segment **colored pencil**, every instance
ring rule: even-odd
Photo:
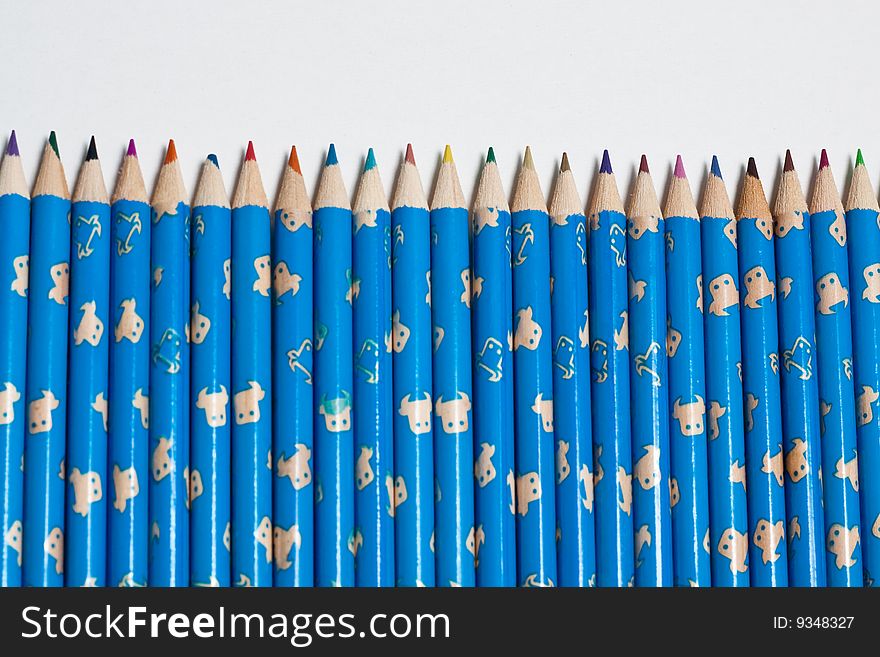
[[[272,473],[271,352],[271,232],[268,204],[252,142],[249,142],[233,196],[231,213],[232,241],[231,313],[234,330],[231,336],[231,384],[234,420],[231,430],[231,474],[232,574],[236,586],[272,587],[273,581]]]
[[[682,161],[678,155],[668,188],[664,209],[665,225],[667,306],[666,349],[668,360],[668,394],[670,423],[670,477],[669,482],[672,523],[673,583],[677,586],[711,586],[710,556],[701,545],[709,529],[709,508],[706,411],[702,276],[700,221]]]
[[[588,263],[590,336],[593,414],[592,423],[596,517],[596,541],[597,585],[605,587],[622,587],[634,585],[634,542],[632,512],[632,452],[629,414],[617,410],[630,408],[628,302],[626,258],[626,220],[607,149],[604,153],[589,205],[587,215],[590,230]]]
[[[553,389],[555,433],[559,436],[556,442],[556,472],[557,566],[559,586],[595,586],[596,576],[591,411],[589,376],[590,364],[587,283],[587,236],[585,215],[567,154],[563,153],[550,205],[550,250],[552,343],[554,348]]]
[[[668,366],[666,351],[661,345],[665,340],[666,300],[665,254],[665,224],[650,175],[647,160],[643,154],[629,200],[627,211],[627,255],[629,291],[629,342],[631,358],[631,421],[633,460],[633,519],[635,535],[635,585],[642,587],[670,586],[672,582],[672,538],[671,534],[668,384]]]
[[[190,310],[190,209],[174,142],[170,140],[152,195],[150,334],[151,354],[149,408],[150,455],[151,473],[149,480],[149,586],[180,587],[190,583],[189,543],[189,504],[190,408],[189,404],[190,354],[187,333]]]
[[[470,474],[473,462],[471,344],[471,299],[481,288],[481,281],[473,279],[470,265],[468,211],[451,151],[447,144],[432,195],[430,213],[431,243],[432,317],[434,344],[433,385],[435,407],[434,434],[435,492],[435,537],[436,581],[439,586],[475,586],[475,568],[474,481]]]
[[[384,483],[394,495],[396,582],[398,586],[435,586],[435,567],[433,551],[434,507],[432,503],[434,490],[433,449],[431,418],[433,412],[432,393],[432,361],[430,251],[430,224],[428,207],[410,144],[400,168],[391,205],[392,245],[392,332],[389,338],[393,351],[394,445],[394,481]]]
[[[880,324],[880,227],[878,220],[880,210],[860,149],[856,159],[846,203],[846,227],[849,244],[849,275],[852,282],[850,299],[852,316],[854,384],[858,394],[856,421],[859,467],[864,474],[880,472],[880,415],[877,403],[880,391],[880,337],[877,332]],[[859,497],[863,526],[860,531],[864,585],[875,586],[875,576],[880,576],[880,480],[875,476],[865,476],[860,480]]]
[[[231,517],[230,500],[231,428],[229,409],[231,384],[230,367],[231,291],[229,277],[231,261],[231,212],[217,157],[209,154],[203,165],[192,203],[191,303],[190,326],[191,361],[190,402],[190,441],[190,583],[195,586],[230,586],[231,546],[228,540]]]
[[[803,480],[798,471],[789,471],[789,477],[785,477],[784,452],[790,452],[794,445],[818,445],[820,422],[817,378],[814,374],[812,356],[815,344],[815,325],[813,313],[813,275],[810,236],[810,216],[791,154],[787,151],[773,212],[774,218],[777,299],[779,315],[779,350],[776,360],[770,365],[778,370],[781,378],[782,408],[782,443],[774,446],[761,458],[760,485],[771,493],[772,507],[767,507],[766,513],[778,514],[780,486],[785,482],[785,506],[789,530],[786,541],[785,518],[762,516],[754,527],[753,545],[761,551],[752,551],[753,574],[762,573],[767,578],[775,568],[780,576],[787,570],[787,581],[795,585],[806,573],[798,556],[807,556],[808,552],[799,553],[794,546],[787,552],[793,557],[789,563],[784,547],[800,540],[795,529],[803,517],[811,512],[809,479]],[[760,406],[752,412],[764,412]]]
[[[741,329],[744,430],[746,453],[745,462],[733,462],[729,476],[730,484],[744,489],[747,495],[750,543],[749,548],[750,583],[754,586],[777,586],[786,584],[783,560],[763,559],[764,545],[778,543],[783,533],[779,524],[785,514],[784,496],[773,473],[763,467],[764,458],[777,453],[782,442],[781,397],[778,369],[778,350],[779,340],[776,295],[776,267],[773,240],[773,221],[754,160],[750,158],[736,213],[739,266],[741,281]]]
[[[527,146],[511,203],[514,329],[513,341],[515,391],[514,414],[516,474],[508,483],[516,488],[518,579],[519,586],[553,586],[557,582],[554,466],[553,381],[552,325],[550,308],[549,215],[530,150]]]
[[[704,312],[709,481],[710,529],[703,542],[704,549],[711,554],[712,586],[749,586],[747,559],[748,545],[747,499],[744,484],[730,480],[731,471],[745,466],[742,379],[740,375],[741,359],[740,298],[737,286],[739,271],[737,256],[737,225],[717,160],[714,155],[701,202],[702,276],[703,301],[709,305]]]
[[[146,323],[150,316],[150,207],[134,141],[130,140],[117,180],[111,203],[110,313],[114,331],[109,344],[108,474],[112,477],[113,500],[108,509],[108,552],[107,575],[109,584],[121,586],[146,586],[148,578],[147,553],[148,529],[148,493],[146,485],[141,495],[140,483],[149,481],[149,328]]]
[[[68,484],[65,530],[65,585],[70,586],[104,586],[106,577],[107,481],[108,360],[110,335],[104,335],[109,317],[110,207],[95,143],[92,137],[72,196],[71,233],[70,293],[68,410],[66,471]]]
[[[515,519],[515,492],[506,482],[513,477],[514,459],[513,419],[510,410],[513,406],[511,230],[510,213],[493,151],[490,147],[480,178],[472,212],[473,278],[481,281],[481,293],[472,296],[473,395],[475,502],[475,526],[473,546],[477,586],[514,586],[516,582]]]
[[[848,248],[844,210],[828,161],[827,154],[823,148],[810,202],[812,252],[815,293],[816,352],[818,369],[818,386],[823,430],[820,445],[807,445],[805,452],[788,452],[786,465],[790,474],[796,465],[801,473],[804,467],[810,470],[800,482],[804,485],[807,503],[805,508],[814,519],[808,523],[800,522],[803,530],[812,530],[809,545],[793,539],[791,560],[800,577],[792,581],[797,585],[825,586],[863,586],[861,558],[855,392],[852,377],[853,355]],[[823,516],[825,538],[825,565],[821,564]]]
[[[351,417],[353,384],[352,302],[358,286],[352,275],[352,215],[334,145],[330,144],[314,202],[315,241],[314,246],[314,308],[316,343],[315,366],[315,394],[318,410],[314,420],[315,432],[316,495],[315,518],[315,584],[319,586],[351,586],[355,585],[354,558],[359,542],[355,530],[354,495],[355,484],[354,463],[354,437]]]
[[[28,430],[25,442],[25,459],[28,465],[25,472],[24,563],[23,582],[25,586],[43,587],[63,585],[64,548],[66,423],[70,234],[70,195],[64,170],[59,157],[56,137],[53,131],[45,145],[33,192],[31,207],[31,234],[30,269],[34,272],[29,281],[27,380],[26,408],[34,410],[33,421],[27,417]],[[40,400],[56,400],[57,405]]]
[[[393,404],[391,375],[392,363],[391,350],[385,345],[385,335],[391,333],[391,240],[390,211],[374,154],[371,148],[366,159],[354,203],[353,280],[357,282],[357,294],[353,294],[354,396],[357,401],[354,407],[355,480],[356,542],[355,568],[357,586],[394,586],[394,523],[391,511],[394,496],[385,485],[386,478],[393,478]]]
[[[4,237],[0,242],[0,263],[3,273],[0,279],[0,330],[4,338],[0,341],[0,430],[0,528],[4,540],[0,554],[0,586],[20,586],[22,582],[23,530],[23,480],[25,420],[23,397],[25,391],[26,373],[30,212],[30,198],[22,167],[15,131],[10,136],[0,167],[0,224]]]
[[[273,486],[273,503],[275,586],[313,586],[314,522],[313,516],[314,492],[312,472],[313,436],[313,381],[312,210],[296,151],[293,147],[283,173],[275,205],[273,233],[273,305],[272,310],[273,376],[273,461],[276,471]]]

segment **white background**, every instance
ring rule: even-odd
[[[547,194],[562,151],[568,150],[582,195],[586,196],[603,147],[609,147],[623,194],[642,151],[648,155],[658,188],[665,185],[675,153],[682,153],[694,187],[700,188],[711,153],[718,153],[732,193],[748,156],[755,155],[766,186],[773,189],[784,148],[791,147],[804,184],[809,184],[819,149],[827,146],[839,186],[845,185],[856,147],[862,147],[873,178],[880,172],[878,4],[867,0],[763,0],[658,2],[522,0],[372,0],[368,2],[219,0],[155,0],[133,3],[110,0],[0,0],[0,133],[16,128],[28,175],[33,176],[47,131],[56,129],[69,178],[74,177],[91,133],[96,135],[109,187],[129,137],[135,137],[150,188],[169,137],[175,138],[191,191],[203,156],[216,151],[231,191],[247,139],[254,139],[270,198],[292,142],[297,144],[307,182],[313,190],[327,143],[335,141],[350,193],[369,145],[374,147],[389,195],[406,141],[413,141],[426,190],[430,187],[444,143],[452,143],[466,196],[470,198],[487,146],[494,145],[509,193],[523,146],[530,143]]]

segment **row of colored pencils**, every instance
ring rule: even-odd
[[[859,152],[845,211],[823,152],[809,206],[788,152],[773,209],[766,200],[754,161],[750,159],[735,212],[714,157],[698,211],[679,157],[661,209],[644,155],[625,207],[606,151],[585,213],[565,154],[548,207],[527,147],[509,207],[491,148],[470,211],[447,145],[429,204],[409,146],[389,205],[371,149],[352,205],[331,144],[314,201],[310,201],[294,147],[271,212],[251,143],[230,204],[215,155],[207,157],[190,207],[172,140],[152,196],[148,197],[133,141],[128,146],[112,197],[107,192],[93,138],[71,196],[52,133],[30,195],[13,132],[0,168],[0,429],[3,545],[0,580],[4,586],[593,586],[862,586],[880,566],[880,421],[874,412],[880,397],[880,225],[877,202]]]

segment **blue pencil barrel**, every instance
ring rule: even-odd
[[[729,476],[730,484],[746,489],[748,501],[750,582],[754,586],[783,586],[787,584],[786,561],[778,557],[786,516],[784,491],[773,469],[765,466],[775,456],[779,458],[782,442],[781,407],[778,348],[779,342],[775,280],[776,270],[771,218],[762,216],[758,218],[740,218],[737,225],[741,299],[741,334],[744,407],[743,406],[746,453],[745,463],[734,461]]]
[[[358,544],[356,558],[356,582],[359,587],[394,586],[394,528],[392,510],[393,494],[385,482],[393,477],[393,463],[392,357],[384,337],[391,334],[391,240],[390,214],[386,207],[354,213],[353,278],[359,290],[353,301],[354,389],[354,412],[356,540]]]
[[[635,584],[641,587],[671,586],[672,582],[672,548],[669,474],[670,470],[668,388],[668,364],[664,346],[666,311],[665,240],[665,221],[658,213],[627,217],[627,237],[629,289],[629,348],[631,356],[631,422],[633,461],[633,505]]]
[[[313,462],[313,349],[313,273],[312,215],[310,210],[282,207],[275,211],[272,250],[274,272],[272,319],[273,370],[273,461],[275,468],[273,483],[273,521],[279,540],[275,542],[275,586],[312,586],[314,582],[314,549],[315,543],[313,510],[315,499],[312,470]]]
[[[38,195],[31,203],[31,243],[29,284],[27,406],[22,406],[22,416],[28,427],[25,445],[25,460],[29,463],[25,473],[24,564],[24,586],[62,586],[64,582],[65,470],[66,437],[69,264],[70,252],[70,200],[52,195]],[[34,423],[24,413],[25,408],[34,410]]]
[[[189,544],[188,481],[190,448],[189,401],[190,369],[190,352],[186,334],[190,310],[190,207],[181,200],[172,208],[157,206],[152,207],[151,246],[150,355],[149,444],[151,473],[149,479],[149,540],[148,557],[150,586],[186,586],[190,583]]]
[[[711,556],[712,586],[749,586],[747,558],[748,546],[747,500],[744,485],[730,481],[731,469],[745,466],[742,383],[739,372],[741,358],[739,294],[737,289],[738,273],[736,234],[736,220],[731,217],[705,217],[701,218],[702,257],[702,282],[704,313],[708,447],[710,528],[701,545]]]
[[[319,207],[314,210],[315,241],[314,245],[315,366],[315,400],[318,408],[314,419],[316,456],[315,557],[315,585],[320,586],[355,586],[354,555],[360,542],[355,531],[354,498],[355,479],[354,466],[354,442],[351,412],[353,397],[352,301],[356,288],[352,273],[352,218],[350,209],[337,207]]]
[[[265,206],[246,205],[233,208],[231,213],[232,239],[231,313],[232,319],[231,350],[231,384],[233,423],[231,430],[231,521],[232,583],[236,586],[268,587],[273,585],[272,469],[271,356],[271,240],[269,213]]]
[[[392,210],[392,323],[390,340],[393,351],[394,445],[395,478],[391,483],[386,477],[386,487],[394,493],[396,584],[400,586],[435,586],[435,568],[433,550],[434,511],[433,450],[431,418],[433,411],[431,358],[432,354],[429,214],[426,208],[404,206]]]
[[[4,237],[0,242],[0,343],[0,531],[3,541],[0,557],[0,586],[6,587],[21,586],[23,548],[24,434],[27,421],[24,401],[27,345],[28,289],[30,214],[30,199],[14,192],[0,196],[0,228]]]
[[[469,246],[468,211],[462,207],[434,208],[430,214],[431,236],[432,319],[434,341],[433,386],[435,409],[434,423],[436,580],[439,586],[475,586],[476,536],[474,522],[474,488],[471,474],[473,461],[473,436],[471,424],[472,394],[470,328],[471,324],[470,311],[472,293],[479,289],[483,281],[471,278]]]
[[[811,234],[815,297],[816,355],[822,438],[820,444],[808,449],[804,457],[810,468],[822,463],[820,485],[804,491],[814,522],[815,534],[807,535],[808,526],[801,520],[802,539],[792,541],[791,563],[801,566],[803,575],[792,584],[816,586],[863,586],[861,540],[879,540],[866,531],[860,538],[859,483],[859,464],[856,433],[857,407],[863,409],[875,395],[860,388],[857,405],[853,380],[853,341],[850,308],[851,299],[846,226],[842,208],[811,214]],[[801,455],[791,454],[786,463],[788,471],[796,463],[801,463]],[[863,469],[866,479],[876,476],[876,472]]]
[[[67,483],[67,507],[64,538],[65,550],[65,585],[70,586],[104,586],[106,575],[106,542],[108,481],[107,477],[108,365],[108,342],[112,335],[109,331],[110,207],[104,202],[82,201],[71,204],[71,235],[70,292],[68,413],[66,469]],[[43,401],[47,408],[54,405],[47,396]]]
[[[780,370],[782,401],[782,443],[761,457],[762,473],[775,475],[767,484],[785,485],[785,500],[787,523],[783,523],[784,530],[782,544],[777,546],[779,542],[778,520],[765,525],[775,531],[771,534],[762,536],[761,562],[754,557],[755,565],[775,563],[780,552],[787,560],[788,583],[796,585],[808,580],[810,568],[805,568],[808,551],[798,549],[803,540],[810,540],[799,531],[800,521],[811,513],[809,479],[804,480],[799,468],[786,472],[784,454],[795,446],[816,445],[819,440],[819,401],[814,356],[816,340],[813,312],[813,280],[810,235],[810,216],[801,197],[797,206],[774,217],[776,269],[776,285],[779,325],[779,349],[777,362],[772,364]],[[792,170],[783,174],[783,186],[786,176],[798,175]]]
[[[702,546],[709,529],[709,510],[703,313],[705,309],[703,302],[700,221],[693,217],[671,216],[666,218],[666,282],[668,311],[665,348],[668,359],[668,391],[670,422],[670,501],[672,521],[673,582],[675,586],[711,586],[710,555]]]
[[[507,484],[507,476],[513,477],[514,461],[513,418],[510,412],[513,403],[511,234],[510,214],[506,208],[478,208],[473,211],[473,280],[482,279],[482,292],[472,299],[473,398],[475,501],[475,530],[474,545],[476,568],[476,582],[478,586],[514,586],[516,582],[515,514],[515,493]]]
[[[587,285],[587,236],[584,214],[579,212],[565,216],[552,215],[549,232],[550,244],[550,268],[553,285],[551,296],[552,341],[554,352],[553,385],[556,479],[556,523],[558,528],[557,555],[558,585],[563,586],[595,586],[596,577],[591,410],[589,371],[590,364]]]
[[[880,478],[866,474],[880,472],[880,414],[877,403],[880,391],[880,226],[876,204],[871,191],[871,203],[862,204],[870,207],[848,209],[846,216],[846,226],[849,248],[850,298],[852,317],[854,379],[857,401],[858,465],[865,476],[860,479],[859,493],[862,523],[861,536],[864,582],[866,586],[874,586],[876,577],[880,575]],[[834,475],[828,473],[826,480]]]
[[[191,417],[190,474],[190,584],[196,586],[229,586],[231,582],[231,497],[230,483],[231,469],[230,367],[231,291],[228,281],[231,259],[231,213],[228,206],[207,205],[192,207],[192,226],[190,343],[192,370],[190,388]]]
[[[109,342],[109,399],[108,474],[112,479],[113,499],[108,508],[108,544],[107,583],[114,586],[146,586],[148,579],[147,552],[148,527],[149,427],[149,329],[147,322],[150,316],[150,205],[141,201],[117,200],[111,207],[110,315],[114,331]]]
[[[554,456],[552,327],[550,306],[549,217],[545,210],[527,209],[512,212],[513,294],[514,324],[513,346],[515,386],[514,412],[516,477],[508,473],[508,486],[516,492],[516,519],[518,567],[517,576],[519,586],[551,586],[557,584]]]
[[[591,348],[592,404],[596,411],[592,415],[596,517],[596,546],[597,582],[599,586],[623,587],[633,582],[634,574],[632,503],[632,458],[629,410],[630,399],[628,345],[628,324],[625,216],[620,211],[604,211],[590,214],[589,257],[589,311]]]

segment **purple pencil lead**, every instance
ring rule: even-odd
[[[15,129],[11,131],[7,147],[6,154],[12,156],[20,156]]]

